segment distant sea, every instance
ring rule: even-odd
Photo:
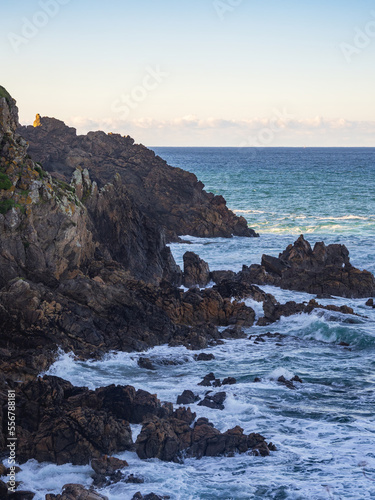
[[[116,484],[102,491],[112,500],[129,500],[136,491],[168,495],[175,500],[222,499],[228,500],[267,499],[284,500],[375,499],[375,310],[365,306],[366,299],[335,299],[319,301],[325,304],[348,304],[361,316],[351,316],[320,310],[287,318],[267,327],[252,327],[247,330],[248,335],[270,332],[285,335],[276,346],[274,341],[256,344],[248,340],[233,340],[208,350],[215,355],[215,360],[199,364],[185,348],[156,347],[146,354],[156,362],[161,357],[188,361],[174,366],[159,366],[157,372],[148,372],[137,365],[138,354],[111,353],[104,361],[79,362],[64,354],[49,371],[78,385],[88,385],[92,388],[112,384],[130,384],[157,394],[161,400],[175,403],[178,395],[187,388],[202,396],[206,389],[196,384],[210,371],[220,378],[232,376],[238,380],[236,385],[226,387],[227,397],[223,411],[190,405],[199,416],[207,416],[222,432],[239,424],[246,432],[260,432],[279,449],[266,458],[243,455],[232,457],[189,459],[182,465],[151,460],[143,462],[130,452],[118,455],[128,461],[130,472],[144,477],[146,483],[139,485]],[[243,264],[259,263],[263,252],[276,256],[302,233],[310,242],[343,243],[348,247],[353,265],[375,272],[375,148],[269,148],[265,149],[209,148],[152,148],[170,164],[193,172],[205,185],[205,189],[224,196],[230,209],[246,218],[250,227],[260,233],[260,238],[204,239],[185,236],[191,243],[170,245],[179,265],[186,250],[196,251],[212,268],[240,270]],[[38,490],[37,500],[44,498],[44,494],[68,482],[91,484],[90,467],[40,465],[31,460],[19,475],[26,488]],[[281,302],[309,300],[314,296],[263,286]],[[289,379],[297,374],[304,381],[294,391],[276,382],[281,374]],[[262,315],[261,305],[248,299],[258,316]],[[132,426],[135,437],[141,426]],[[261,383],[253,383],[255,377],[261,377]]]

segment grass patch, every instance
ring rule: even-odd
[[[36,171],[38,172],[41,179],[45,179],[44,178],[46,175],[45,171],[40,167],[42,166],[37,165],[35,168]]]
[[[12,187],[12,183],[7,175],[3,173],[0,173],[0,190],[8,190]]]
[[[4,97],[7,101],[9,105],[10,104],[12,99],[10,95],[6,90],[4,87],[0,86],[0,98]]]
[[[13,199],[9,199],[1,201],[0,202],[0,214],[5,214],[10,210],[16,206],[16,205]]]
[[[75,193],[75,188],[71,186],[67,183],[63,181],[57,180],[56,181],[60,188],[71,192],[74,193]]]

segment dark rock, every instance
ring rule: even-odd
[[[293,301],[289,301],[285,304],[281,304],[276,301],[271,300],[267,300],[263,303],[264,317],[260,318],[257,323],[258,326],[265,326],[271,323],[278,321],[282,316],[286,317],[301,313],[309,314],[316,309],[322,309],[337,312],[344,314],[356,315],[352,308],[344,305],[342,306],[330,305],[324,306],[315,301],[315,299],[311,299],[308,303],[297,303]]]
[[[275,274],[281,277],[282,277],[283,271],[290,268],[290,265],[286,262],[281,259],[266,255],[263,255],[261,265],[265,268],[266,272],[270,273],[271,274]]]
[[[31,500],[35,497],[35,493],[30,491],[27,491],[17,490],[13,493],[9,494],[7,484],[1,481],[0,482],[0,498],[6,500],[4,499],[19,500]]]
[[[172,413],[172,418],[183,421],[190,425],[196,418],[196,413],[193,413],[190,408],[180,407],[182,408],[178,408]]]
[[[370,307],[375,308],[374,299],[368,299],[365,305]]]
[[[91,466],[95,473],[103,475],[108,476],[126,467],[128,467],[128,463],[126,461],[118,459],[114,457],[109,457],[105,455],[97,459],[93,459],[91,462]]]
[[[278,382],[281,383],[290,389],[295,389],[295,387],[292,382],[292,381],[287,380],[284,376],[280,376],[278,379]]]
[[[142,484],[145,482],[144,479],[133,475],[134,474],[130,474],[130,475],[126,477],[125,482],[125,483],[132,484]]]
[[[246,335],[239,325],[225,329],[222,333],[222,338],[229,339],[239,339],[246,338]]]
[[[302,379],[297,375],[295,375],[291,380],[291,382],[296,382],[303,383]]]
[[[233,385],[237,383],[237,380],[235,378],[231,377],[229,377],[225,378],[222,382],[222,385]]]
[[[86,489],[82,486],[78,484],[68,484],[63,487],[62,494],[55,495],[53,494],[46,494],[46,500],[108,500],[108,497],[102,495],[90,489],[90,490]]]
[[[261,382],[261,378],[257,377],[255,377],[254,380],[255,383],[257,383]]]
[[[263,266],[268,273],[278,275],[281,280],[280,284],[283,288],[317,294],[324,294],[335,295],[352,298],[358,298],[375,295],[375,278],[369,271],[361,271],[353,267],[350,263],[348,250],[344,245],[334,244],[326,246],[323,242],[316,243],[313,250],[302,234],[293,245],[289,245],[285,251],[277,259],[263,256],[262,261],[267,267]]]
[[[226,397],[226,393],[224,392],[219,392],[211,396],[210,394],[206,395],[204,399],[198,403],[198,406],[205,406],[210,408],[215,409],[223,410],[224,408],[223,402],[225,401]]]
[[[211,353],[200,353],[199,355],[195,355],[194,358],[197,361],[209,361],[215,359],[215,356]]]
[[[182,394],[178,396],[177,400],[177,404],[181,404],[183,405],[188,404],[192,404],[199,400],[199,397],[195,395],[194,394],[192,391],[188,390],[184,390]]]
[[[350,345],[350,344],[343,341],[342,341],[338,344],[341,346],[345,347],[349,347]]]
[[[192,252],[186,252],[183,257],[184,266],[183,279],[183,285],[189,288],[193,286],[205,287],[209,283],[210,277],[210,272],[208,264],[203,260],[196,254]]]
[[[218,270],[220,271],[212,271],[210,274],[211,279],[217,284],[223,281],[224,280],[231,280],[235,277],[236,273],[232,271],[222,271]]]
[[[18,458],[22,463],[32,458],[42,461],[50,461],[58,464],[71,463],[78,465],[88,464],[90,460],[98,475],[107,475],[109,466],[116,469],[126,463],[102,456],[134,449],[129,423],[140,423],[155,416],[168,419],[173,413],[173,406],[169,404],[162,405],[156,396],[141,390],[136,391],[133,386],[110,386],[91,391],[86,388],[73,387],[70,383],[56,377],[45,376],[22,385],[17,389],[16,396],[18,403],[19,417],[17,422],[18,450]],[[190,420],[195,418],[194,413],[181,411],[180,418]]]
[[[159,496],[153,493],[148,494],[144,496],[139,492],[137,492],[132,498],[132,500],[166,500],[170,499],[170,496]]]
[[[62,180],[69,182],[77,165],[88,169],[92,178],[98,183],[99,188],[111,181],[117,172],[126,187],[136,206],[153,225],[161,226],[170,241],[177,240],[178,235],[189,235],[203,237],[257,236],[255,232],[248,227],[245,219],[237,216],[227,208],[224,198],[204,191],[204,185],[198,181],[194,174],[170,166],[152,151],[141,145],[134,144],[134,140],[128,136],[124,137],[119,134],[106,134],[102,132],[90,132],[84,136],[77,136],[75,129],[67,127],[62,121],[41,116],[37,127],[20,127],[19,132],[30,143],[29,152],[34,160],[40,162],[46,170]]]
[[[137,439],[136,446],[137,453],[140,458],[157,458],[170,461],[180,461],[182,452],[191,457],[229,455],[235,453],[244,453],[248,451],[265,456],[269,455],[270,451],[263,437],[257,434],[244,435],[242,429],[238,426],[223,433],[219,432],[206,418],[199,418],[192,429],[186,423],[175,419],[163,420],[155,418],[143,426],[142,430]]]
[[[199,384],[198,382],[198,385],[203,386],[211,386],[211,383],[215,381],[215,376],[212,372],[208,374],[207,374]]]
[[[148,370],[156,370],[155,366],[149,358],[141,357],[138,360],[138,365],[142,368],[144,368]]]

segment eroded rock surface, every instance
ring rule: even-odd
[[[246,220],[242,217],[238,217],[228,209],[224,197],[205,192],[203,183],[199,182],[194,174],[170,166],[152,151],[141,145],[134,144],[134,140],[128,136],[123,138],[120,134],[106,134],[102,132],[90,132],[84,136],[76,136],[76,129],[66,126],[62,121],[40,116],[36,126],[20,127],[19,132],[30,144],[30,154],[34,160],[40,162],[47,171],[52,172],[59,178],[68,182],[77,167],[86,168],[99,187],[112,181],[113,176],[118,172],[127,188],[128,192],[146,217],[163,227],[169,240],[176,240],[178,235],[188,235],[206,237],[256,236],[255,232],[247,226]]]

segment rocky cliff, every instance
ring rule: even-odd
[[[251,325],[255,319],[251,308],[223,298],[216,292],[183,292],[174,286],[181,284],[182,274],[165,243],[164,230],[150,213],[144,213],[133,199],[122,175],[106,172],[103,179],[97,177],[99,184],[92,180],[86,162],[78,162],[65,181],[51,175],[29,157],[27,143],[16,131],[18,124],[18,112],[15,101],[0,87],[0,135],[1,143],[0,178],[0,318],[2,329],[0,340],[0,367],[7,376],[20,380],[34,377],[49,365],[59,347],[85,358],[97,357],[110,350],[140,350],[163,343],[206,346],[207,342],[218,338],[217,327],[237,323]],[[60,122],[46,120],[48,124],[61,124],[52,130],[57,142],[63,143],[69,135],[79,142],[90,142],[89,137],[79,138]],[[96,158],[97,148],[103,152],[97,138],[102,137],[106,148],[114,142],[120,145],[131,140],[97,133],[92,142],[92,156]],[[153,155],[144,148],[138,147],[147,157]],[[43,118],[39,129],[46,134]],[[199,188],[203,197],[209,196]]]
[[[67,126],[61,121],[37,115],[34,126],[20,127],[19,132],[30,144],[29,151],[33,159],[41,163],[45,169],[58,179],[68,182],[76,168],[87,169],[92,179],[101,187],[106,183],[111,182],[115,174],[119,174],[130,195],[145,216],[164,229],[169,241],[176,240],[178,235],[189,235],[203,237],[258,236],[248,225],[243,217],[237,217],[227,208],[225,199],[221,196],[216,196],[203,190],[204,186],[192,173],[170,166],[152,151],[141,145],[134,144],[134,140],[128,136],[124,137],[118,134],[106,134],[102,132],[90,132],[84,136],[77,136],[75,129]]]

